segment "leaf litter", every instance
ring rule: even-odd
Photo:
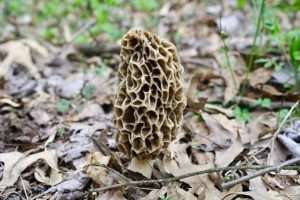
[[[298,165],[293,165],[277,172],[269,172],[237,184],[231,188],[222,190],[222,184],[239,179],[260,170],[254,167],[266,168],[269,163],[279,164],[299,155],[300,132],[299,127],[299,114],[287,120],[279,135],[275,135],[281,121],[280,112],[291,106],[283,106],[286,101],[294,103],[299,99],[299,91],[288,90],[288,86],[296,83],[295,77],[291,77],[292,70],[290,64],[284,63],[285,68],[278,70],[263,67],[256,63],[253,71],[247,72],[246,67],[252,55],[251,48],[254,28],[249,15],[249,8],[237,11],[230,3],[222,5],[208,5],[194,1],[162,2],[161,9],[156,13],[160,18],[152,31],[173,41],[179,50],[181,61],[184,66],[185,92],[188,102],[179,136],[169,147],[163,160],[156,160],[151,163],[140,163],[138,170],[129,165],[130,160],[117,149],[115,128],[113,124],[113,105],[117,82],[117,65],[120,61],[118,43],[107,40],[105,35],[100,37],[101,53],[85,52],[90,46],[83,48],[71,43],[61,46],[29,39],[1,39],[0,50],[0,186],[0,196],[6,199],[26,198],[35,199],[165,199],[225,200],[238,199],[298,199],[300,182]],[[135,181],[161,180],[219,167],[223,170],[186,177],[175,181],[130,185]],[[133,20],[124,19],[122,26],[126,28],[144,24],[143,19],[148,18],[146,13],[131,10],[128,14]],[[234,111],[237,106],[242,110],[246,110],[248,121],[241,121]],[[267,99],[271,101],[271,107],[267,109],[258,103],[258,99]],[[109,187],[116,184],[125,184],[121,187],[117,187],[97,192],[97,188]],[[219,28],[229,36],[225,43]],[[266,38],[260,38],[261,45],[268,42]],[[72,36],[68,33],[67,41],[72,41]],[[222,8],[227,12],[221,18]],[[115,8],[121,12],[126,8]],[[239,97],[243,97],[245,101],[238,101]],[[277,109],[271,108],[276,103]],[[24,32],[28,31],[25,25]]]

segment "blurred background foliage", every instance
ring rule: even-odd
[[[131,0],[127,1],[121,0],[53,0],[49,1],[31,0],[0,0],[0,8],[4,11],[0,13],[0,23],[2,27],[8,22],[12,23],[16,23],[20,26],[24,23],[30,22],[32,26],[40,28],[39,35],[44,39],[55,42],[64,42],[59,40],[61,37],[63,26],[67,24],[70,28],[71,32],[75,32],[89,20],[96,19],[96,25],[91,29],[89,33],[81,36],[75,41],[78,43],[83,43],[90,42],[94,36],[95,37],[101,33],[105,33],[112,41],[120,38],[131,24],[123,24],[124,22],[128,22],[132,16],[126,14],[126,12],[131,11],[146,13],[150,17],[145,26],[150,25],[156,21],[152,13],[156,11],[160,8],[160,1],[156,0]]]
[[[107,41],[117,41],[130,28],[142,25],[142,28],[156,31],[160,18],[160,11],[162,7],[167,1],[161,0],[53,0],[49,1],[31,0],[0,0],[0,9],[4,12],[0,12],[0,39],[3,34],[10,34],[7,38],[12,39],[20,37],[28,37],[31,31],[21,32],[22,27],[30,25],[35,39],[43,39],[56,44],[61,44],[65,43],[65,34],[69,32],[71,36],[89,21],[96,20],[96,24],[88,31],[75,39],[75,44],[91,43],[102,37]],[[242,0],[234,0],[236,10],[246,13],[250,13],[255,30],[253,32],[253,41],[250,60],[246,66],[248,72],[252,71],[254,65],[261,65],[267,68],[273,68],[279,70],[283,67],[286,62],[293,66],[294,76],[297,82],[296,86],[300,84],[300,80],[298,73],[300,69],[300,27],[296,24],[292,24],[291,27],[283,27],[283,23],[280,19],[280,15],[285,14],[292,21],[296,18],[300,9],[300,0],[254,0],[250,1]],[[178,43],[183,36],[176,28],[175,31],[175,38],[174,42]],[[222,4],[223,1],[207,1],[200,1],[209,4]],[[275,53],[284,55],[284,59],[272,56]],[[262,38],[267,38],[268,43],[261,43]],[[185,1],[178,1],[179,5]],[[179,19],[179,22],[187,19]],[[221,30],[223,33],[227,30]],[[135,24],[138,20],[139,24]]]

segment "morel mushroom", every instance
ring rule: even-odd
[[[175,139],[177,131],[181,123],[184,109],[186,105],[186,99],[183,92],[183,81],[182,79],[183,69],[178,57],[176,48],[173,44],[154,35],[148,32],[139,30],[134,30],[127,33],[123,38],[121,44],[121,62],[118,71],[119,84],[116,96],[114,109],[115,115],[115,123],[118,130],[117,139],[119,149],[130,157],[134,157],[138,159],[155,159],[161,152],[167,148],[171,141]]]

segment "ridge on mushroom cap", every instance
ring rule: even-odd
[[[121,44],[121,62],[119,66],[118,73],[119,83],[114,106],[115,123],[118,130],[117,139],[119,149],[130,157],[136,157],[139,159],[152,159],[159,155],[163,150],[167,148],[171,141],[175,139],[177,131],[181,123],[184,109],[186,105],[186,100],[183,91],[183,83],[182,78],[183,70],[178,57],[176,47],[171,43],[158,37],[152,33],[140,30],[134,30],[128,32],[123,38]]]

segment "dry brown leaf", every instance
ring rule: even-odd
[[[277,123],[277,118],[275,114],[276,113],[268,112],[266,113],[258,113],[258,116],[255,116],[255,113],[253,118],[247,126],[247,128],[248,128],[251,140],[251,144],[254,144],[266,135],[272,132],[276,129]]]
[[[224,108],[224,107],[212,104],[206,104],[205,107],[205,111],[206,111],[213,114],[220,113],[226,115],[228,117],[234,117],[234,113],[233,113],[232,109]]]
[[[240,195],[239,193],[243,191],[243,187],[242,184],[238,184],[232,187],[227,191],[222,193],[222,200],[227,200],[236,199],[238,195]]]
[[[220,79],[221,77],[221,76],[217,74],[211,69],[203,68],[199,68],[194,72],[189,86],[187,92],[187,96],[191,98],[191,99],[195,99],[194,95],[198,88],[204,89],[205,85],[204,82],[206,82],[212,79]]]
[[[51,150],[47,151],[42,152],[29,155],[24,154],[19,152],[15,152],[5,153],[0,154],[0,162],[3,162],[5,165],[2,179],[0,183],[0,189],[4,189],[7,187],[14,185],[14,184],[18,179],[21,174],[24,170],[35,162],[41,159],[46,161],[47,164],[51,167],[51,171],[50,177],[49,181],[51,182],[45,184],[55,183],[53,182],[57,183],[62,180],[62,176],[61,175],[59,179],[56,175],[51,175],[53,173],[54,173],[58,172],[57,159],[55,150]],[[51,177],[55,177],[55,180],[51,180]]]
[[[174,184],[169,184],[168,186],[162,187],[162,188],[158,190],[154,190],[150,192],[147,196],[141,199],[142,200],[154,200],[166,198],[169,199],[184,200],[188,200],[186,199],[193,200],[205,200],[205,198],[197,198],[190,193],[186,191],[179,187],[177,183],[172,183]]]
[[[219,148],[224,149],[229,148],[232,144],[233,140],[232,142],[233,135],[219,123],[219,121],[212,116],[214,115],[210,115],[204,112],[202,112],[201,115],[204,120],[209,131],[209,135],[208,136],[210,140],[211,141],[216,144]]]
[[[272,174],[267,174],[262,177],[263,182],[270,188],[274,190],[283,190],[294,185],[298,185],[295,182],[298,177],[298,175],[291,175],[287,174],[287,175],[282,174],[278,174],[270,175]]]
[[[269,70],[265,68],[259,68],[257,69],[250,74],[249,79],[249,83],[252,87],[256,88],[259,85],[264,84],[269,80],[271,79],[272,75],[272,70]]]
[[[34,77],[38,79],[40,78],[40,74],[39,74],[37,66],[33,63],[32,59],[31,50],[35,50],[36,51],[42,56],[46,56],[48,55],[47,50],[42,47],[37,43],[35,41],[27,40],[19,40],[17,41],[11,41],[4,43],[0,45],[0,52],[4,53],[6,56],[2,62],[0,64],[0,78],[4,77],[7,73],[10,67],[13,63],[16,63],[22,65],[27,68],[30,74]]]
[[[260,177],[256,177],[254,178],[249,180],[249,187],[250,191],[251,191],[256,194],[255,200],[257,198],[259,200],[263,200],[261,196],[266,194],[268,190],[267,190],[266,186],[262,180],[262,178]],[[252,173],[252,170],[249,170],[249,173]]]
[[[245,64],[243,60],[239,57],[231,52],[228,56],[228,58],[226,58],[224,54],[218,53],[215,56],[217,60],[221,67],[221,73],[225,82],[224,100],[226,104],[228,102],[232,99],[238,94],[240,87],[241,83],[245,78],[246,77],[241,74],[236,73],[241,70],[241,66],[245,66]],[[225,61],[228,60],[229,63]],[[227,65],[229,65],[230,62],[230,66]]]
[[[269,156],[270,156],[268,164],[271,165],[278,165],[278,164],[283,162],[286,161],[288,154],[289,156],[289,151],[281,144],[276,140],[274,143],[272,156],[270,153]],[[270,148],[272,147],[272,143],[270,139],[268,146],[268,148]]]
[[[202,116],[209,130],[209,138],[214,141],[223,148],[216,149],[216,159],[215,164],[220,167],[224,167],[229,165],[244,149],[242,144],[240,135],[246,136],[240,133],[244,133],[243,129],[235,120],[230,120],[222,114],[210,115],[206,113],[202,113]],[[243,142],[247,142],[246,138],[245,141]]]
[[[262,85],[259,89],[266,95],[275,97],[278,96],[283,96],[284,94],[277,90],[274,86],[268,85]]]
[[[115,190],[112,190],[108,191],[104,193],[99,194],[98,198],[97,196],[95,200],[125,200],[125,198],[123,196],[122,192],[118,190],[117,191]]]
[[[225,103],[226,103],[233,99],[238,94],[241,82],[237,79],[239,78],[234,74],[234,71],[231,75],[230,70],[226,69],[223,69],[222,72],[223,78],[224,76],[226,86],[225,88],[224,95],[224,99]]]
[[[233,142],[233,143],[228,149],[224,149],[218,150],[215,152],[216,156],[216,159],[215,164],[219,167],[225,167],[229,165],[244,149],[244,148],[239,138],[236,138]]]
[[[240,140],[242,144],[246,144],[250,143],[250,140],[251,136],[248,132],[247,128],[246,128],[245,124],[239,122],[234,119],[229,120],[227,117],[221,114],[217,114],[219,115],[214,115],[214,118],[226,129],[232,133],[234,138],[240,138]]]
[[[281,191],[280,190],[280,194],[282,195],[282,197],[288,200],[298,200],[300,196],[300,186],[298,185],[296,186],[291,186],[286,188],[285,190]]]
[[[68,121],[72,121],[72,122],[85,120],[90,118],[94,118],[95,119],[99,118],[99,117],[104,115],[103,109],[101,108],[99,104],[92,103],[88,103],[88,104],[84,106],[84,108],[79,112],[81,113],[76,113],[76,114],[70,117],[71,118],[66,120]]]
[[[170,144],[169,149],[171,153],[170,157],[165,157],[163,161],[160,166],[161,171],[164,171],[174,175],[174,176],[178,176],[186,173],[190,173],[203,170],[210,168],[214,166],[212,162],[204,162],[204,164],[198,165],[192,164],[192,163],[186,152],[187,144],[180,144],[177,142]],[[200,175],[182,179],[182,181],[190,185],[192,187],[187,191],[192,194],[197,194],[199,198],[197,199],[202,199],[204,196],[207,199],[216,200],[220,199],[220,193],[206,174],[204,175]]]
[[[104,167],[98,166],[95,165],[108,165],[108,164],[110,160],[110,156],[105,156],[100,152],[95,152],[90,154],[89,154],[87,158],[87,167],[88,165],[86,172],[89,177],[95,182],[102,185],[102,184],[107,185],[112,184],[113,180],[108,174],[107,170]]]
[[[47,171],[46,169],[36,168],[35,169],[34,176],[36,180],[47,185],[55,185],[61,182],[62,180],[62,174],[55,170],[52,171],[49,177],[47,175]]]

